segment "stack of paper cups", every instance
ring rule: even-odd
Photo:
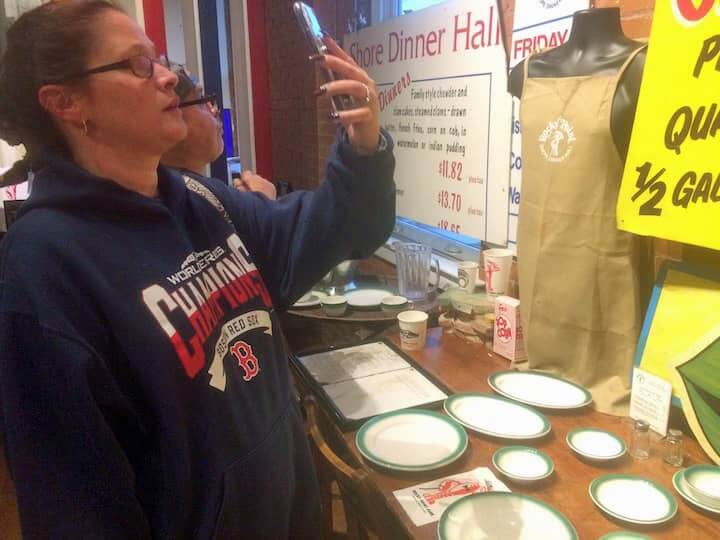
[[[489,298],[493,299],[497,297],[508,293],[513,255],[512,251],[505,249],[490,249],[483,252],[486,292]]]

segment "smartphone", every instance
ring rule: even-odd
[[[294,2],[293,9],[297,20],[310,47],[312,54],[328,54],[328,50],[323,41],[323,31],[318,19],[312,7],[302,2]],[[332,96],[331,101],[332,108],[334,112],[352,109],[353,105],[351,98],[345,94],[338,96]],[[331,81],[335,80],[334,74],[329,70],[323,69],[327,81]]]

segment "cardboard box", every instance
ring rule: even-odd
[[[493,347],[494,352],[509,359],[514,363],[527,360],[526,352],[524,346],[521,320],[520,315],[520,300],[506,296],[501,296],[496,299],[495,310],[495,323]]]

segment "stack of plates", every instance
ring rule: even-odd
[[[677,512],[677,503],[670,493],[663,487],[651,481],[637,476],[618,474],[608,474],[592,481],[589,487],[589,493],[592,500],[599,508],[614,518],[628,523],[642,525],[655,525],[663,523],[673,518]]]
[[[578,535],[571,523],[558,511],[540,500],[523,494],[504,492],[485,492],[466,496],[449,505],[443,514],[438,525],[438,536],[440,540],[502,539],[525,540],[578,540]]]
[[[461,426],[446,416],[434,412],[421,409],[406,409],[376,416],[364,424],[356,433],[356,445],[361,454],[368,460],[385,468],[401,471],[425,471],[439,468],[447,465],[458,459],[466,450],[468,442],[467,434]]]
[[[530,405],[547,409],[575,409],[587,406],[592,402],[592,396],[586,389],[571,382],[552,375],[533,371],[511,371],[497,372],[488,378],[488,383],[494,391],[508,398]]]
[[[720,515],[720,467],[704,465],[696,465],[680,471],[676,472],[672,479],[673,485],[678,493],[687,501],[702,509],[714,514]]]

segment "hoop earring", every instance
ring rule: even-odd
[[[88,130],[87,121],[83,119],[82,126],[83,135],[87,137],[88,135]]]

